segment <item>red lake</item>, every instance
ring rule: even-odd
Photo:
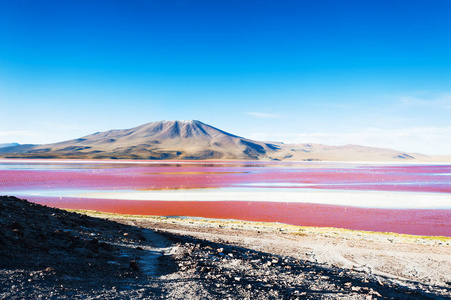
[[[60,208],[85,209],[119,213],[167,216],[182,216],[276,222],[305,226],[319,226],[437,236],[451,236],[451,164],[373,164],[309,162],[290,163],[284,162],[213,162],[165,161],[84,161],[44,160],[0,160],[0,194],[25,198],[38,203]]]

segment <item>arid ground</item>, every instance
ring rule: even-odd
[[[451,290],[451,238],[426,237],[352,231],[340,229],[300,227],[277,224],[197,219],[127,216],[90,212],[76,213],[45,207],[12,197],[1,197],[0,224],[0,298],[5,299],[243,299],[449,299]]]

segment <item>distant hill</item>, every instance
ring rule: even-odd
[[[9,147],[19,146],[21,144],[17,143],[0,143],[0,148],[4,148]]]
[[[193,160],[216,159],[247,160],[280,160],[303,161],[329,160],[344,161],[381,161],[428,160],[429,156],[409,153],[388,149],[359,146],[358,145],[330,146],[318,144],[288,144],[250,140],[224,131],[196,120],[188,121],[163,121],[153,122],[129,129],[104,131],[96,133],[76,139],[53,144],[37,145],[16,145],[0,148],[0,157],[11,158],[61,158],[94,159],[170,159]]]

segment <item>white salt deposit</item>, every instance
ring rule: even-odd
[[[272,202],[313,203],[346,206],[373,208],[410,209],[451,209],[451,195],[438,193],[389,192],[381,191],[348,191],[326,190],[306,190],[270,189],[258,188],[250,190],[246,189],[233,188],[233,189],[182,190],[154,191],[106,191],[83,193],[79,193],[67,196],[86,198],[153,201],[249,201]]]

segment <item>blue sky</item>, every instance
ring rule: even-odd
[[[0,142],[39,143],[55,142],[75,138],[98,131],[127,128],[158,120],[196,119],[235,134],[260,140],[284,141],[288,143],[359,144],[432,154],[451,154],[451,1],[325,1],[280,1],[272,0],[250,1],[125,0],[91,1],[0,1]]]

